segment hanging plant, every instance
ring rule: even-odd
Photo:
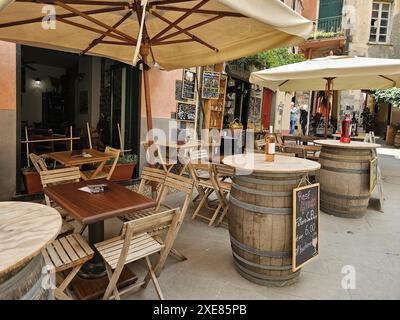
[[[390,103],[393,107],[398,108],[400,108],[400,88],[390,88],[392,89],[384,90],[378,90],[372,91],[372,95],[377,103],[379,104],[384,103]]]

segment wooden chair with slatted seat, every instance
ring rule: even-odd
[[[185,157],[183,166],[180,173],[182,175],[186,170],[187,172],[189,163],[191,163],[195,170],[196,170],[199,177],[208,179],[208,170],[204,170],[204,164],[207,164],[210,160],[209,150],[206,148],[202,148],[198,149],[194,149],[190,150],[188,156]]]
[[[110,172],[103,171],[103,168],[104,164],[100,165],[96,170],[90,170],[84,171],[84,173],[87,177],[91,177],[95,172],[98,172],[94,178],[95,179],[102,179],[111,180],[113,174],[118,163],[118,160],[121,153],[121,150],[107,146],[105,150],[105,153],[112,155],[111,159],[113,159],[112,165],[109,171]]]
[[[125,222],[138,219],[171,209],[169,206],[164,203],[166,197],[172,189],[182,192],[185,196],[182,206],[180,209],[181,215],[181,221],[183,222],[191,202],[191,200],[194,184],[193,179],[188,178],[170,173],[167,173],[163,181],[162,174],[163,170],[151,168],[147,168],[146,172],[142,173],[143,180],[141,182],[142,185],[144,178],[147,181],[153,181],[162,183],[161,190],[157,198],[157,203],[155,208],[147,209],[133,212],[122,217],[121,220]],[[170,253],[176,258],[183,261],[188,259],[183,254],[173,248]],[[160,234],[166,231],[162,228],[152,230],[151,235],[157,238],[161,242]],[[141,188],[139,186],[139,194]]]
[[[104,294],[103,299],[115,299],[120,300],[120,296],[136,288],[140,287],[145,288],[150,280],[152,281],[156,290],[159,299],[163,300],[164,297],[157,279],[164,265],[168,255],[172,247],[181,223],[181,213],[178,208],[157,213],[127,222],[124,225],[120,236],[95,244],[97,250],[105,262],[109,283]],[[138,283],[132,285],[119,292],[117,286],[117,282],[125,265],[144,259],[148,269],[148,273],[144,280]],[[155,228],[165,228],[167,230],[166,235],[162,243],[156,240],[151,234]],[[156,253],[160,253],[153,267],[149,257]]]
[[[192,214],[192,219],[199,217],[208,221],[209,221],[209,226],[213,225],[220,212],[223,207],[225,211],[225,204],[226,194],[230,193],[231,187],[231,183],[224,181],[233,175],[231,168],[227,166],[219,164],[215,165],[216,164],[208,163],[208,168],[210,179],[204,180],[199,179],[195,179],[195,184],[200,195],[200,201],[193,215]],[[209,198],[214,192],[217,196],[217,201],[218,203],[217,207],[212,207],[208,202]],[[211,218],[204,215],[200,214],[200,210],[204,207],[209,210],[213,211]],[[196,174],[192,172],[192,176],[196,176]]]
[[[56,299],[63,300],[72,300],[72,297],[66,293],[69,285],[84,264],[85,263],[93,258],[94,253],[88,243],[84,240],[80,234],[71,234],[56,240],[49,244],[42,252],[46,265],[54,268],[56,275],[60,275],[70,269],[70,271],[60,284],[55,287],[55,295]]]
[[[52,185],[67,183],[75,182],[79,182],[81,177],[79,167],[69,167],[60,169],[48,170],[39,172],[40,177],[42,185],[45,188]],[[45,195],[45,201],[47,206],[54,207],[60,214],[64,218],[61,230],[58,237],[74,232],[74,228],[71,224],[66,221],[68,218],[68,213],[64,209],[53,203],[47,195]],[[83,232],[86,226],[82,226],[80,233],[84,233]],[[69,221],[73,220],[71,217]]]

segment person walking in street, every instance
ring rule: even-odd
[[[305,106],[303,106],[300,111],[300,122],[302,130],[303,137],[304,136],[305,136],[307,132],[308,118],[308,114],[307,107]]]
[[[293,135],[295,131],[298,122],[299,114],[299,109],[296,107],[294,102],[291,102],[290,120],[290,135]]]

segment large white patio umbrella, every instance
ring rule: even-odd
[[[325,136],[327,136],[328,120],[332,104],[333,90],[372,89],[384,89],[400,86],[400,59],[386,59],[340,56],[330,56],[328,57],[315,59],[293,64],[251,73],[250,82],[268,88],[272,90],[289,91],[326,90],[329,98],[328,109],[326,117],[326,125]]]
[[[235,59],[272,48],[296,45],[304,41],[312,31],[312,22],[302,17],[279,0],[133,0],[126,1],[114,0],[14,0],[2,0],[0,13],[0,40],[64,51],[106,57],[135,65],[139,54],[146,65],[156,62],[166,69],[172,69],[213,64]],[[148,129],[152,128],[149,84],[148,73],[143,71]]]

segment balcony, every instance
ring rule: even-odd
[[[314,31],[306,42],[299,47],[303,53],[309,59],[326,56],[332,51],[336,55],[343,55],[346,42],[345,34],[342,21],[343,21],[343,16],[333,16],[335,17],[323,18],[319,19],[313,22],[315,27]]]

